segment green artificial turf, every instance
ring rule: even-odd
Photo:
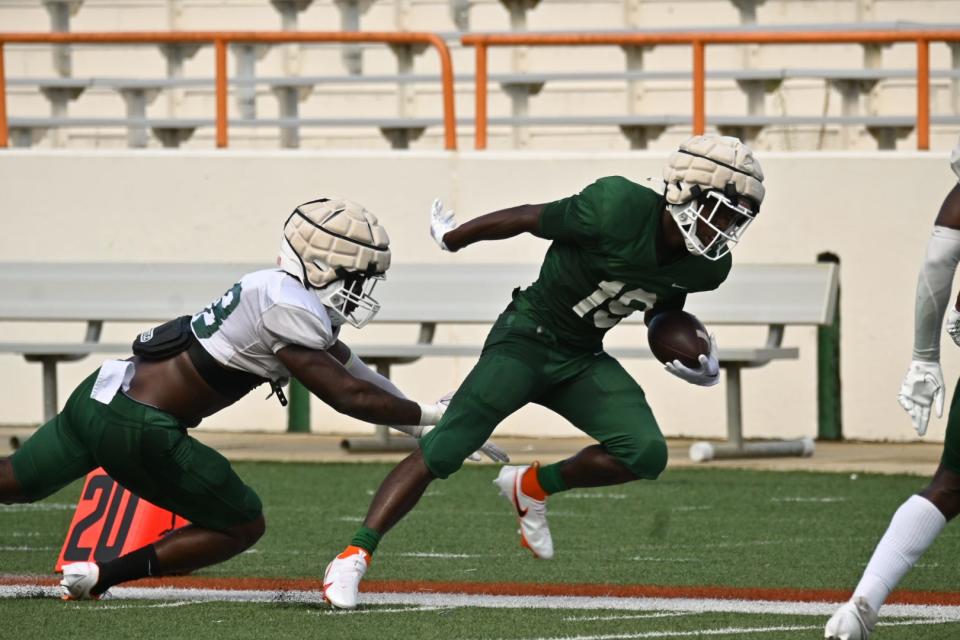
[[[852,589],[894,510],[926,482],[919,477],[697,469],[670,470],[658,481],[562,493],[549,500],[550,521],[557,552],[553,561],[537,561],[519,546],[514,512],[491,483],[497,472],[494,466],[468,466],[449,480],[435,482],[411,515],[386,536],[366,577],[372,580],[442,580],[541,583],[604,583],[659,585]],[[0,599],[0,618],[9,629],[27,625],[40,637],[54,637],[68,624],[73,636],[234,638],[302,637],[322,627],[325,637],[530,638],[685,630],[781,626],[822,627],[824,616],[769,616],[718,613],[578,622],[563,619],[604,613],[518,609],[465,609],[378,612],[374,606],[365,614],[331,614],[323,607],[305,604],[199,603],[157,607],[137,600],[90,603]],[[196,575],[292,578],[318,578],[324,566],[349,540],[360,523],[374,490],[392,466],[380,464],[308,464],[236,463],[237,472],[262,496],[268,525],[266,536],[250,551]],[[35,506],[0,506],[0,574],[51,574],[80,488],[78,482]],[[954,560],[960,553],[960,535],[949,526],[901,585],[904,589],[958,591]],[[960,624],[881,627],[877,638],[960,638]],[[809,629],[745,633],[742,637],[794,638],[823,636]],[[639,615],[643,612],[605,612],[609,615]],[[388,624],[388,634],[371,632]]]

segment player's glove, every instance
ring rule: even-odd
[[[430,227],[431,235],[437,244],[445,251],[450,251],[443,239],[445,234],[453,230],[458,226],[455,220],[453,211],[444,211],[442,202],[439,198],[434,200],[431,210],[431,214]]]
[[[928,362],[913,360],[903,380],[897,399],[899,403],[908,413],[919,436],[923,436],[926,432],[932,405],[935,409],[938,417],[942,417],[944,404],[945,386],[940,364],[936,362]]]
[[[419,428],[409,434],[418,439],[427,433],[434,425],[438,423],[446,411],[455,392],[449,392],[433,404],[420,404],[421,414]]]
[[[710,335],[710,351],[709,355],[700,354],[698,358],[700,364],[699,368],[691,368],[686,366],[678,360],[665,364],[665,369],[672,374],[692,384],[709,387],[715,385],[719,382],[719,363],[717,357],[717,345],[715,337]]]
[[[946,333],[950,336],[954,343],[960,346],[960,312],[955,307],[951,306],[946,315],[945,326]]]

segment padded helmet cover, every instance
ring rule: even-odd
[[[358,203],[340,198],[323,198],[297,206],[284,225],[279,264],[282,269],[300,279],[306,288],[320,289],[341,278],[346,271],[367,276],[381,275],[389,269],[391,258],[388,235],[375,216]]]
[[[666,184],[666,201],[671,204],[684,204],[696,196],[691,190],[696,184],[703,191],[714,189],[724,191],[732,183],[738,195],[749,197],[759,206],[764,199],[763,172],[751,149],[735,137],[708,134],[690,138],[671,154],[663,171],[663,178]]]

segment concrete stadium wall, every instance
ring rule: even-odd
[[[298,203],[323,195],[336,194],[359,200],[379,215],[390,232],[396,262],[539,262],[547,243],[532,237],[478,245],[455,255],[440,253],[427,234],[427,214],[432,198],[440,195],[464,219],[513,204],[548,201],[574,193],[600,175],[618,174],[636,178],[659,174],[665,153],[285,152],[60,152],[7,150],[0,155],[0,260],[109,261],[162,262],[274,261],[283,217]],[[768,198],[761,216],[734,255],[739,262],[810,262],[820,251],[831,250],[841,256],[843,420],[845,436],[856,439],[907,440],[916,437],[894,397],[910,358],[916,273],[932,223],[944,195],[955,182],[944,153],[764,153],[761,158],[768,177]],[[800,347],[801,358],[743,372],[745,436],[787,437],[816,434],[816,357],[814,328],[789,327],[784,343]],[[694,388],[667,375],[653,360],[624,363],[644,388],[667,436],[724,437],[724,387]],[[12,355],[0,355],[0,424],[35,424],[41,417],[40,368]],[[394,369],[397,384],[415,399],[432,400],[458,384],[473,365],[470,359],[434,359]],[[283,430],[286,414],[260,390],[204,423],[204,428]],[[576,430],[540,407],[527,407],[506,421],[497,433],[571,436]],[[24,338],[78,340],[82,326],[0,324],[0,341]],[[339,415],[314,400],[312,429],[319,432],[368,432],[370,427]],[[373,327],[344,333],[345,342],[415,339],[413,328]],[[100,362],[96,357],[60,367],[60,401]],[[716,331],[720,345],[755,345],[763,339],[762,332],[721,327]],[[960,352],[945,340],[943,363],[951,394],[960,368]],[[482,339],[482,329],[443,328],[437,340],[472,342]],[[643,342],[641,327],[613,329],[607,344]],[[106,329],[104,341],[130,339],[142,327],[117,325]],[[933,422],[928,439],[942,438],[946,420]]]

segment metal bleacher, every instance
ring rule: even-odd
[[[388,45],[367,43],[278,45],[237,43],[230,46],[232,71],[229,77],[231,146],[334,147],[345,136],[354,147],[435,148],[443,126],[438,98],[441,76],[422,45]],[[707,68],[708,128],[743,137],[758,146],[782,146],[777,136],[791,135],[792,148],[895,148],[915,133],[917,71],[897,47],[866,42],[859,46],[838,47],[838,56],[804,55],[801,64],[784,66],[783,46],[767,56],[754,44],[728,46],[717,55],[725,63]],[[547,56],[517,46],[490,61],[491,114],[487,120],[494,147],[526,148],[566,146],[573,137],[594,148],[648,148],[691,131],[690,74],[675,46],[620,46],[621,63],[611,66],[609,53],[585,54],[583,48],[553,48]],[[214,78],[209,75],[186,75],[186,70],[210,69],[194,59],[203,48],[194,44],[161,44],[150,73],[130,75],[129,64],[84,63],[78,75],[82,45],[6,46],[9,135],[12,146],[209,146],[216,122],[213,114]],[[510,33],[523,32],[545,6],[523,0],[448,2],[448,19],[435,32],[452,50],[458,101],[457,130],[467,136],[478,122],[469,109],[476,76],[471,65],[474,47],[462,45],[461,36],[496,9],[509,19]],[[690,29],[705,33],[905,31],[920,29],[960,29],[958,24],[905,21],[868,21],[820,24],[764,22],[761,2],[715,1],[717,14],[739,17],[737,23]],[[393,27],[409,29],[419,8],[417,0],[341,0],[327,2],[264,0],[262,13],[278,16],[284,30],[297,31],[312,13],[337,11],[342,29],[360,30],[371,6],[394,6]],[[960,127],[960,41],[938,45],[930,68],[932,134],[936,140],[955,140]],[[70,32],[71,19],[98,8],[97,0],[44,0],[53,32]],[[641,29],[589,29],[589,33],[659,34],[676,28],[647,21]],[[624,24],[640,21],[637,0],[604,0],[593,7],[622,5]],[[572,24],[578,20],[577,2],[564,2]],[[43,51],[49,51],[48,74],[38,72]],[[922,15],[921,6],[936,3],[913,2],[911,15]],[[4,30],[15,31],[16,21],[4,20]],[[575,36],[586,31],[551,31]]]

